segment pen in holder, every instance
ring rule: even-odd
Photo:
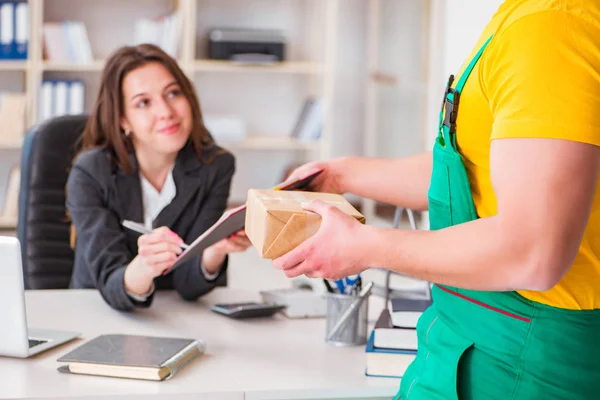
[[[372,281],[363,288],[358,296],[354,296],[345,294],[327,293],[326,335],[326,342],[338,346],[347,346],[362,345],[366,343],[368,330],[368,298],[373,285]]]

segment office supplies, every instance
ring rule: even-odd
[[[361,279],[359,274],[351,275],[335,281],[336,286],[340,294],[357,295],[361,288]]]
[[[376,347],[374,340],[374,331],[370,336],[365,349],[366,355],[366,361],[365,376],[371,376],[397,378],[401,378],[408,367],[416,357],[416,350],[410,350],[386,349]]]
[[[339,279],[341,280],[336,280],[335,283],[339,294],[345,294],[346,290],[344,279]]]
[[[272,62],[283,61],[285,58],[285,45],[286,41],[283,32],[279,30],[247,29],[219,29],[214,29],[209,32],[208,47],[209,58],[223,60],[236,60],[262,62]]]
[[[393,298],[390,300],[391,310],[391,319],[392,323],[395,327],[406,328],[416,328],[417,322],[424,311],[433,303],[432,299],[421,299],[399,298]]]
[[[357,295],[360,290],[356,291],[356,290],[361,284],[361,279],[359,274],[354,274],[356,275],[351,275],[344,278],[345,283],[346,287],[346,293],[348,294]]]
[[[264,303],[280,305],[286,306],[281,312],[288,318],[305,318],[324,317],[326,313],[326,299],[324,294],[305,289],[293,288],[282,288],[284,289],[269,290],[259,292]]]
[[[373,286],[373,282],[369,282],[361,291],[359,295],[351,304],[342,315],[327,336],[327,340],[331,340],[345,323],[349,320],[353,313],[354,313],[358,310],[360,306],[370,293]]]
[[[220,219],[189,245],[191,246],[182,253],[181,253],[174,264],[168,272],[171,271],[186,261],[196,256],[201,255],[204,249],[219,241],[244,228],[246,219],[247,206],[245,204],[236,208],[226,211]],[[324,169],[319,169],[303,177],[288,180],[274,187],[277,190],[290,190],[303,189],[307,188],[310,184]]]
[[[211,310],[217,313],[236,319],[263,317],[271,316],[287,307],[285,305],[260,303],[254,302],[246,302],[244,303],[216,304],[211,307]]]
[[[328,280],[327,279],[323,279],[323,281],[326,287],[327,291],[327,292],[331,293],[335,293],[335,291]]]
[[[0,53],[4,59],[13,59],[15,55],[13,48],[15,43],[14,33],[15,35],[15,23],[14,12],[15,4],[11,2],[2,2],[0,5]]]
[[[373,330],[374,342],[374,346],[380,348],[411,350],[417,350],[418,344],[417,334],[415,328],[399,328],[394,326],[392,322],[392,318],[388,309],[384,309],[377,320]]]
[[[142,224],[127,220],[123,220],[122,223],[123,226],[129,229],[142,234],[147,234],[152,232],[152,230],[147,228]],[[180,244],[181,249],[188,249],[189,245],[188,245],[184,243]]]
[[[25,303],[23,273],[20,244],[17,238],[11,237],[0,237],[0,251],[3,261],[0,271],[0,320],[0,356],[7,356],[25,358],[70,341],[79,336],[80,333],[28,328]]]
[[[58,368],[59,372],[90,375],[160,381],[171,378],[188,363],[205,352],[205,345],[201,340],[191,339],[113,334],[99,336],[85,343],[61,357],[56,361],[69,363]]]
[[[18,59],[27,59],[29,43],[29,4],[25,2],[17,2],[15,9],[15,32],[14,57]]]
[[[263,259],[274,259],[290,251],[317,232],[321,222],[321,217],[317,214],[306,210],[302,207],[302,203],[316,200],[320,200],[334,206],[364,224],[365,218],[341,195],[329,193],[286,191],[265,190],[249,189],[248,194],[246,220],[246,234]]]

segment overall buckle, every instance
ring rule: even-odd
[[[445,113],[443,123],[443,125],[448,127],[450,133],[456,133],[456,121],[458,113],[458,109],[460,100],[460,96],[459,92],[452,88],[448,87],[445,94],[444,107]],[[448,98],[451,93],[452,95],[452,99]]]

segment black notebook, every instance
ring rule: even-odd
[[[201,340],[189,339],[113,334],[99,336],[87,342],[61,357],[56,361],[69,363],[58,368],[60,372],[89,375],[161,381],[170,378],[188,363],[202,354],[205,350],[205,345]]]
[[[244,228],[246,213],[246,204],[225,212],[221,218],[207,230],[195,240],[190,245],[185,251],[180,254],[174,264],[167,273],[171,271],[186,261],[196,256],[200,256],[205,249],[236,232]],[[273,188],[276,190],[302,190],[308,188],[309,184],[324,170],[320,169],[304,177],[295,179],[283,183]]]

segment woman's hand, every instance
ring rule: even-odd
[[[125,271],[124,278],[125,287],[127,291],[139,295],[144,295],[150,291],[154,278],[161,275],[173,265],[178,255],[182,250],[180,245],[184,242],[177,234],[166,227],[155,228],[151,233],[140,236],[138,240],[138,254],[134,260],[128,265]]]
[[[322,169],[323,171],[313,180],[309,186],[309,189],[314,191],[341,194],[345,192],[342,182],[343,180],[343,173],[345,158],[338,158],[326,162],[322,161],[309,162],[295,169],[290,175],[287,180],[298,178],[300,179]]]
[[[247,237],[244,230],[241,230],[205,249],[203,253],[202,261],[206,270],[209,274],[213,274],[219,271],[220,268],[224,261],[226,254],[245,251],[251,244],[250,240]]]

